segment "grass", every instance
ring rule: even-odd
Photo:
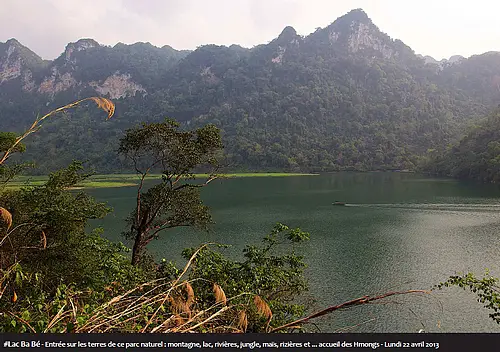
[[[136,186],[137,184],[138,183],[126,182],[121,182],[117,181],[113,182],[107,181],[86,181],[88,182],[83,182],[80,187],[75,187],[76,189],[91,188],[108,188],[121,187],[125,187]]]
[[[128,187],[137,185],[139,180],[139,176],[135,174],[103,174],[92,176],[88,181],[84,181],[78,188],[103,188]],[[232,173],[224,174],[223,178],[255,177],[278,177],[301,176],[314,176],[319,174],[305,173],[267,173]],[[34,186],[43,184],[48,178],[47,176],[20,176],[8,183],[8,188],[15,189],[29,184],[29,185]],[[147,180],[158,179],[162,176],[159,174],[152,174],[146,177]],[[205,178],[209,176],[209,174],[201,174],[195,174],[195,178]]]
[[[225,174],[226,177],[277,177],[298,176],[316,176],[320,174],[306,173],[233,173],[231,174]]]
[[[229,178],[240,177],[276,177],[299,176],[311,176],[319,174],[305,173],[275,173],[264,172],[260,173],[227,173],[222,175]],[[134,181],[140,178],[135,174],[105,174],[103,175],[96,175],[92,176],[92,180],[132,180]],[[145,178],[148,179],[157,179],[162,176],[159,174],[152,174]],[[205,178],[209,176],[209,174],[204,173],[194,174],[198,178]]]

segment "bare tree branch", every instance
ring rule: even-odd
[[[365,304],[391,296],[415,293],[422,293],[429,294],[429,291],[421,290],[409,290],[407,291],[395,291],[372,297],[368,296],[364,296],[338,305],[329,307],[308,316],[283,325],[272,329],[270,332],[275,332],[279,331],[298,325],[306,323],[310,320],[333,312],[342,309],[347,308],[352,306]]]
[[[217,175],[213,175],[209,177],[209,179],[202,184],[197,184],[187,183],[177,187],[172,190],[176,191],[184,188],[191,187],[196,188],[196,187],[200,188],[205,186],[209,184],[212,181],[218,178],[218,176]]]

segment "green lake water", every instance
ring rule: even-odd
[[[402,173],[336,173],[313,176],[255,178],[235,178],[215,181],[203,190],[203,199],[210,208],[216,223],[208,233],[185,228],[164,233],[160,240],[151,243],[150,248],[158,258],[174,259],[178,264],[185,264],[180,255],[182,248],[197,246],[206,242],[216,242],[233,245],[227,254],[237,256],[246,243],[258,243],[277,221],[310,232],[311,240],[302,247],[308,264],[307,275],[311,286],[308,298],[315,299],[312,309],[319,309],[366,295],[379,294],[394,290],[427,289],[457,272],[473,272],[481,276],[487,267],[494,276],[500,276],[500,187],[493,185],[483,185]],[[383,304],[373,304],[338,312],[316,321],[321,332],[345,331],[360,332],[416,332],[422,328],[427,332],[500,332],[500,326],[493,322],[474,295],[458,288],[451,288],[429,295],[407,295],[385,300]],[[114,241],[122,240],[119,234],[125,227],[124,219],[134,205],[135,187],[96,189],[89,192],[100,200],[108,202],[116,211],[98,223],[105,228],[107,237]],[[332,206],[335,200],[346,202],[346,206]]]

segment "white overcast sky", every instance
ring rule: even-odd
[[[489,51],[500,51],[500,0],[288,0],[0,0],[0,42],[14,37],[45,59],[53,59],[62,53],[67,43],[83,38],[93,38],[102,44],[113,45],[117,43],[149,42],[157,46],[169,45],[177,49],[193,49],[202,44],[230,45],[237,44],[248,47],[268,42],[278,36],[282,29],[288,25],[293,26],[300,35],[307,35],[319,27],[324,27],[352,9],[362,8],[379,28],[393,38],[400,39],[420,54],[432,56],[437,59],[447,58],[456,54],[468,56]]]

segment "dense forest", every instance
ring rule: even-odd
[[[464,179],[471,179],[486,182],[500,183],[500,109],[497,109],[485,119],[470,127],[460,141],[455,144],[451,145],[444,151],[430,150],[420,166],[423,171],[436,175],[447,176]]]
[[[329,25],[303,38],[288,26],[274,41],[248,49],[235,45],[227,47],[212,45],[202,46],[193,51],[178,51],[168,46],[157,48],[148,43],[118,44],[113,47],[102,46],[89,38],[70,43],[60,57],[52,61],[45,61],[13,39],[0,45],[0,118],[2,131],[23,131],[34,117],[75,98],[99,94],[116,102],[116,119],[101,121],[92,110],[75,110],[62,119],[44,124],[44,131],[28,141],[23,160],[35,160],[41,166],[36,171],[45,174],[68,164],[73,158],[87,161],[101,173],[124,171],[123,160],[116,151],[117,140],[127,128],[137,125],[141,121],[158,122],[169,116],[180,122],[183,128],[197,128],[211,122],[220,129],[226,156],[225,166],[233,170],[320,171],[414,169],[427,155],[428,150],[442,151],[459,140],[469,125],[477,122],[497,105],[500,97],[500,53],[489,53],[447,62],[429,62],[399,40],[394,40],[379,30],[362,10],[354,10]]]

